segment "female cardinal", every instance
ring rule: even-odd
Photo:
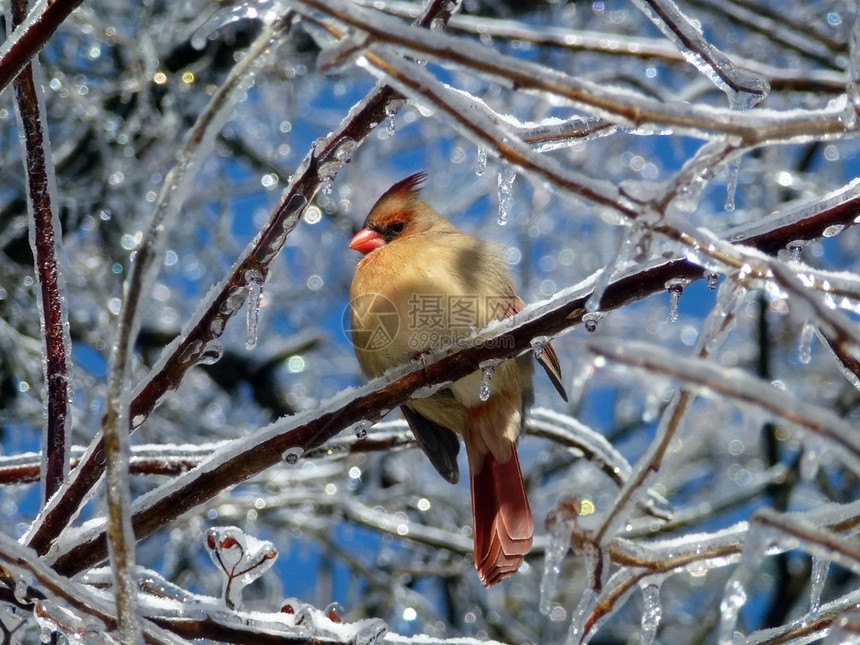
[[[418,188],[427,175],[419,172],[392,186],[374,205],[359,232],[352,238],[349,247],[366,255],[358,264],[351,287],[350,309],[353,344],[362,372],[372,378],[423,353],[466,345],[475,331],[514,314],[523,307],[496,247],[465,233],[447,221],[418,196]],[[516,452],[516,442],[524,420],[524,409],[532,402],[533,363],[527,354],[497,365],[487,393],[480,370],[425,398],[413,400],[400,407],[417,441],[439,473],[452,484],[458,482],[458,433],[465,441],[471,480],[475,564],[481,582],[488,587],[514,574],[532,545],[533,521]],[[566,400],[556,352],[548,343],[537,357],[562,397]]]

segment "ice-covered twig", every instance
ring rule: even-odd
[[[18,120],[22,135],[24,169],[27,179],[27,197],[30,237],[35,263],[41,335],[43,343],[43,371],[45,380],[44,419],[42,443],[42,483],[44,504],[58,490],[69,471],[70,399],[71,367],[69,359],[71,349],[64,279],[58,257],[62,232],[55,202],[56,188],[52,156],[40,86],[41,80],[37,84],[38,58],[34,58],[34,62],[27,65],[14,82]],[[10,26],[14,35],[27,13],[27,0],[12,0]]]
[[[20,24],[20,28],[0,45],[0,90],[4,89],[21,71],[24,67],[41,49],[57,29],[83,0],[39,0],[34,5],[27,16]]]
[[[449,21],[448,30],[487,37],[497,40],[508,40],[564,50],[594,52],[607,56],[686,64],[686,59],[676,47],[662,39],[641,37],[626,34],[622,40],[616,33],[591,30],[587,31],[546,26],[538,28],[513,20],[466,14],[457,14]],[[730,13],[732,22],[741,22],[754,31],[761,31],[769,37],[802,51],[817,39],[824,45],[816,48],[824,65],[831,66],[837,54],[844,50],[844,44],[814,30],[801,23],[794,23],[790,28],[778,21],[768,19],[760,6],[757,13],[747,7],[730,3],[707,1],[710,10]],[[733,59],[736,67],[756,74],[769,80],[772,90],[821,91],[836,95],[844,91],[845,84],[844,75],[839,70],[803,69],[777,67],[766,62],[735,55]],[[414,14],[416,5],[405,2],[371,2],[364,0],[360,5],[373,7],[397,16],[408,17]],[[734,4],[731,9],[726,10],[727,4]],[[791,18],[783,13],[781,18]]]
[[[117,624],[115,607],[102,596],[94,593],[78,582],[74,582],[60,575],[44,563],[35,552],[21,545],[3,533],[0,533],[0,577],[9,589],[19,588],[21,597],[10,600],[15,604],[41,597],[57,600],[66,606],[72,607],[82,615],[91,616],[101,622],[110,630],[116,629]],[[142,624],[142,632],[148,643],[178,643],[180,640],[167,631],[144,620]]]
[[[838,57],[845,52],[845,42],[818,29],[814,23],[794,15],[790,12],[775,10],[756,11],[752,6],[742,0],[699,0],[698,4],[703,8],[718,15],[723,15],[732,25],[740,25],[751,31],[766,35],[767,38],[827,67],[835,69],[839,68]]]
[[[736,137],[746,145],[775,141],[785,142],[837,136],[846,132],[843,111],[837,108],[783,113],[762,110],[751,113],[740,114],[733,110],[662,102],[623,90],[603,86],[573,77],[562,72],[503,55],[474,43],[442,33],[407,29],[396,19],[343,2],[316,0],[303,0],[303,4],[372,35],[381,41],[410,49],[424,56],[434,57],[443,55],[445,61],[461,64],[480,74],[508,79],[517,87],[543,91],[563,97],[586,110],[627,126],[637,128],[670,127],[677,131],[700,137],[720,133]]]
[[[658,474],[671,444],[692,401],[692,393],[686,389],[676,393],[664,412],[654,440],[645,455],[640,458],[633,472],[621,489],[616,500],[595,534],[595,542],[599,545],[604,544],[616,534],[629,515],[632,503],[643,497]],[[701,362],[711,356],[727,337],[745,293],[743,288],[727,280],[722,286],[715,306],[709,315],[697,344],[695,354]],[[607,341],[594,340],[600,348]],[[602,356],[592,343],[592,351]]]
[[[604,436],[572,417],[544,408],[532,409],[527,418],[526,429],[528,434],[548,439],[568,448],[581,453],[585,459],[594,464],[608,477],[620,487],[630,478],[632,471],[630,464],[611,444]],[[666,521],[671,516],[664,510],[667,506],[666,499],[649,489],[643,507],[650,517]]]
[[[747,522],[741,522],[733,526],[710,533],[686,534],[678,538],[655,540],[632,540],[615,537],[608,551],[611,561],[619,567],[606,584],[595,607],[584,621],[583,636],[591,634],[605,618],[618,609],[631,592],[654,576],[662,578],[669,574],[688,572],[700,574],[711,569],[733,565],[739,561],[752,525]],[[836,532],[848,530],[859,522],[857,502],[847,505],[827,505],[808,512],[781,516],[783,522],[789,524],[796,519],[806,526],[812,525]],[[794,547],[788,542],[784,545],[776,544],[769,547],[760,555],[781,553]],[[769,523],[776,514],[767,510],[764,517]]]
[[[593,202],[610,208],[628,218],[635,217],[635,210],[626,204],[616,188],[607,183],[594,180],[569,169],[553,158],[539,153],[530,146],[510,136],[510,132],[497,121],[489,110],[482,109],[483,102],[459,90],[454,90],[441,83],[425,70],[380,47],[375,47],[366,56],[373,66],[390,82],[404,93],[415,98],[419,102],[444,112],[450,118],[452,124],[479,144],[492,146],[501,158],[550,182],[560,189],[577,194]]]
[[[851,425],[828,410],[796,399],[788,394],[752,377],[740,370],[720,367],[699,359],[680,358],[676,354],[647,344],[636,342],[626,343],[608,342],[602,339],[595,339],[589,345],[589,350],[595,354],[615,363],[679,379],[684,382],[685,387],[696,390],[704,396],[727,396],[741,403],[749,404],[782,421],[824,438],[833,446],[835,455],[856,472],[860,473],[860,440]]]
[[[782,514],[768,508],[760,508],[752,515],[740,562],[727,582],[721,608],[720,643],[736,643],[736,629],[740,608],[747,602],[749,582],[757,569],[764,555],[774,546],[781,550],[799,548],[824,561],[836,563],[855,573],[860,572],[860,551],[855,542],[830,531],[822,529],[799,513]],[[833,524],[844,515],[844,509],[835,515],[827,518],[827,524]],[[817,608],[813,607],[809,610],[813,618],[817,616]]]
[[[265,30],[216,93],[191,130],[175,166],[168,175],[163,189],[156,202],[147,233],[137,251],[127,280],[113,348],[106,400],[106,412],[103,423],[106,448],[115,447],[104,451],[109,480],[108,493],[110,506],[117,509],[120,499],[110,500],[113,495],[120,494],[125,486],[119,479],[127,468],[123,458],[117,463],[117,455],[127,451],[129,424],[136,427],[134,407],[128,411],[127,376],[132,347],[139,323],[139,303],[147,295],[158,266],[156,260],[161,257],[165,239],[177,216],[205,155],[210,151],[215,137],[253,81],[255,72],[274,55],[278,41],[284,37],[292,18],[286,14]],[[49,543],[74,515],[102,471],[98,457],[101,451],[97,440],[84,462],[74,473],[70,485],[34,524],[28,536],[28,544],[42,553],[47,550]],[[205,351],[205,345],[200,344],[199,355]]]
[[[754,631],[744,637],[743,642],[747,645],[771,645],[775,643],[829,642],[840,643],[851,643],[856,642],[860,633],[856,619],[852,621],[852,613],[855,617],[860,600],[860,590],[854,590],[822,605],[814,615],[803,615],[778,627]]]
[[[733,106],[737,101],[736,96],[751,95],[755,104],[766,96],[770,86],[764,78],[736,67],[729,58],[707,40],[699,28],[693,25],[672,0],[635,0],[633,1],[684,54],[685,58],[717,86],[728,94]]]

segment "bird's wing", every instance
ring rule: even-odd
[[[427,456],[434,467],[449,483],[456,484],[459,480],[459,470],[457,461],[460,445],[457,433],[429,419],[404,404],[401,410],[420,447]]]

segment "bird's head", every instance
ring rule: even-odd
[[[431,209],[419,196],[419,187],[426,178],[426,173],[420,172],[408,177],[395,184],[380,197],[371,210],[362,227],[350,242],[349,247],[366,255],[376,249],[386,245],[401,237],[427,231],[442,218]]]

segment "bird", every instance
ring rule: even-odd
[[[359,231],[352,238],[348,247],[363,254],[356,267],[350,290],[350,335],[359,365],[366,378],[377,378],[389,369],[437,351],[465,346],[479,330],[496,320],[503,320],[519,312],[525,304],[515,293],[513,282],[497,245],[462,232],[420,197],[420,188],[428,174],[419,171],[392,185],[374,204]],[[475,566],[481,583],[487,588],[515,574],[533,544],[534,525],[517,452],[517,439],[524,425],[526,408],[533,402],[532,380],[535,356],[562,398],[567,401],[557,354],[548,342],[540,350],[508,359],[495,366],[490,381],[484,370],[477,370],[424,398],[414,398],[400,408],[418,444],[440,475],[451,483],[459,482],[459,436],[465,444],[470,478]]]

